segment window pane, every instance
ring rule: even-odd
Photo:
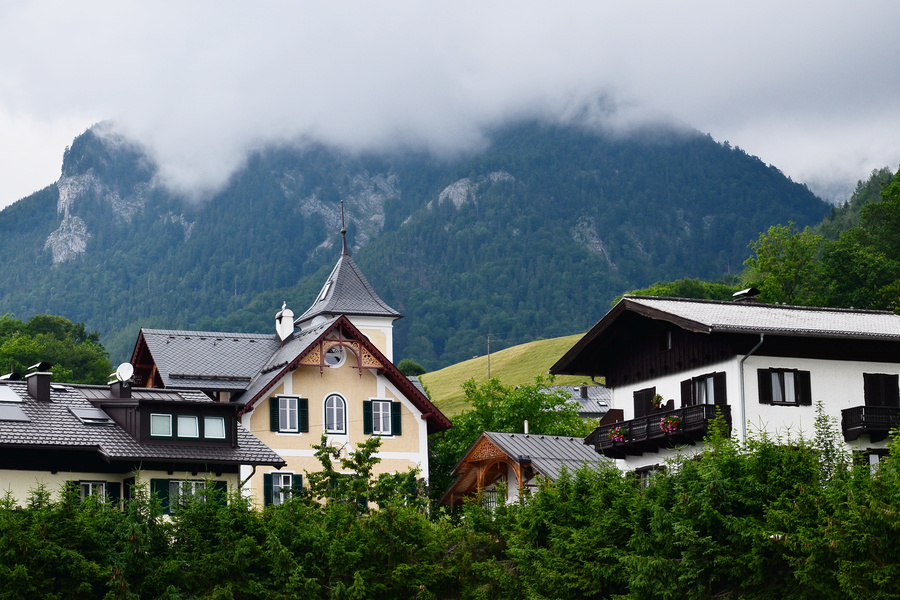
[[[179,415],[177,418],[177,431],[178,437],[187,438],[199,438],[199,430],[198,417],[192,416]]]
[[[391,431],[391,423],[390,402],[378,401],[373,401],[372,405],[373,413],[373,433],[385,435],[390,435]]]
[[[84,499],[92,496],[97,497],[102,500],[105,496],[105,482],[81,482],[80,487],[80,497]]]
[[[208,416],[204,418],[204,437],[210,439],[226,439],[225,428],[225,417],[212,417]]]
[[[150,432],[151,436],[171,437],[172,433],[172,416],[164,414],[150,414]]]
[[[772,402],[784,402],[783,383],[783,372],[771,371],[772,385]]]
[[[326,405],[325,409],[326,417],[326,430],[331,433],[344,433],[345,427],[344,410],[345,404],[343,398],[337,395],[331,395],[326,400]]]
[[[793,372],[783,372],[784,382],[784,402],[796,402],[797,399],[794,374]]]
[[[281,505],[288,497],[292,488],[292,474],[286,474],[276,473],[272,475],[273,487],[273,504],[277,505]]]
[[[280,398],[279,425],[279,430],[289,432],[298,432],[297,398]]]

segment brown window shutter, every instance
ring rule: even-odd
[[[681,381],[681,406],[682,408],[693,405],[695,403],[695,399],[693,397],[693,383],[691,379]]]
[[[715,400],[715,404],[725,406],[727,402],[726,374],[722,372],[716,372],[713,376],[713,383]]]
[[[759,403],[766,404],[772,404],[772,391],[771,374],[768,369],[759,369],[758,372]]]

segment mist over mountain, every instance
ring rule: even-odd
[[[0,308],[22,319],[37,313],[59,314],[101,332],[114,360],[127,360],[139,326],[267,332],[283,300],[299,314],[311,303],[340,252],[340,201],[344,201],[353,256],[380,295],[406,317],[396,323],[395,358],[412,357],[431,369],[485,352],[485,337],[491,333],[493,348],[581,331],[597,321],[616,294],[660,280],[687,277],[714,278],[739,271],[749,252],[747,244],[772,224],[794,222],[800,226],[819,222],[829,207],[806,188],[754,157],[697,132],[649,129],[622,136],[577,127],[528,121],[493,129],[483,152],[449,158],[411,151],[352,153],[325,146],[271,147],[254,154],[223,190],[201,203],[177,196],[159,184],[157,168],[141,149],[97,126],[76,138],[66,151],[60,181],[0,211]]]

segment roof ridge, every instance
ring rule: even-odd
[[[653,296],[624,294],[622,299],[635,300],[644,300],[691,303],[743,307],[758,309],[766,308],[770,309],[789,310],[859,314],[897,315],[893,311],[839,307],[824,307],[756,302],[737,302],[730,300],[724,300],[689,298],[685,298],[666,296]]]

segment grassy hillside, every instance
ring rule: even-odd
[[[498,378],[505,385],[533,384],[535,376],[540,375],[546,376],[551,366],[581,338],[583,333],[569,336],[531,342],[499,351],[490,355],[491,376]],[[488,360],[486,356],[481,356],[420,376],[428,391],[431,399],[445,415],[452,416],[467,408],[461,384],[472,377],[479,383],[488,380]],[[555,379],[554,385],[574,385],[590,380],[581,376],[560,376]]]

